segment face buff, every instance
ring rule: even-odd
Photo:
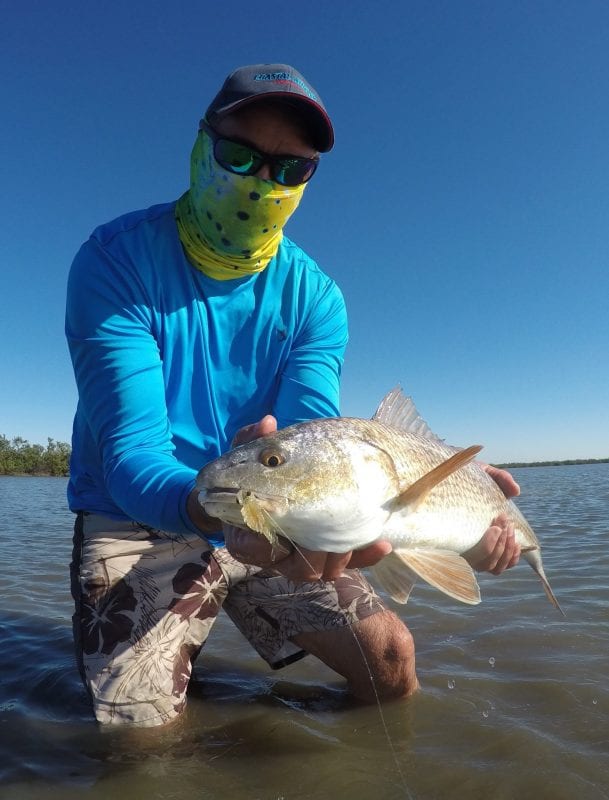
[[[262,271],[275,255],[283,236],[282,230],[299,203],[306,184],[288,187],[252,176],[242,176],[229,172],[218,165],[214,158],[211,140],[205,132],[200,131],[191,154],[191,188],[177,201],[175,213],[179,236],[190,262],[209,277],[219,280],[228,280]]]

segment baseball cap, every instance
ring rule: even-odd
[[[309,125],[313,136],[313,145],[321,152],[328,152],[334,144],[334,132],[329,116],[317,92],[295,68],[286,64],[257,64],[240,67],[230,74],[206,111],[206,118],[210,124],[236,109],[261,99],[278,99],[292,105],[298,106]]]

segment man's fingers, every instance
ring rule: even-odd
[[[479,464],[497,484],[503,493],[508,498],[515,497],[520,494],[520,487],[513,477],[508,471],[486,464]]]
[[[392,551],[391,543],[382,539],[360,550],[343,553],[322,553],[298,548],[290,558],[286,559],[277,565],[277,569],[293,580],[305,581],[324,580],[328,581],[335,580],[342,575],[345,569],[354,569],[373,566]]]
[[[391,552],[392,546],[388,541],[380,540],[360,550],[343,553],[330,553],[307,550],[306,548],[296,547],[281,536],[273,547],[264,537],[249,530],[224,524],[225,540],[228,551],[236,560],[262,567],[272,567],[290,579],[299,582],[311,582],[320,580],[331,581],[340,577],[347,568],[352,569],[372,566]]]
[[[224,526],[225,543],[230,555],[237,560],[247,564],[263,567],[273,566],[289,556],[293,552],[293,548],[287,540],[282,537],[278,537],[278,541],[272,545],[262,536],[248,529],[244,529],[228,525]]]
[[[384,540],[380,540],[360,550],[354,551],[348,564],[349,568],[361,568],[373,566],[384,557],[390,553],[392,549],[390,542]]]
[[[326,562],[328,557],[327,553],[312,551],[299,547],[288,557],[276,565],[276,569],[291,580],[298,582],[311,582],[323,579]]]
[[[493,555],[495,562],[494,566],[490,570],[493,574],[497,575],[516,564],[519,558],[520,552],[520,546],[516,543],[514,527],[513,523],[508,523],[506,527],[501,529],[501,533],[498,539]]]
[[[247,529],[225,525],[224,530],[226,547],[233,558],[245,563],[266,568],[272,567],[290,579],[299,582],[309,582],[321,580],[334,580],[340,577],[350,560],[351,553],[337,554],[312,551],[302,548],[296,548],[286,539],[279,537],[277,543],[272,545],[262,536]]]
[[[236,446],[247,443],[261,437],[270,435],[277,430],[277,423],[276,418],[271,415],[267,415],[260,420],[242,428],[234,435],[232,445]]]
[[[487,571],[497,575],[516,564],[520,555],[520,546],[516,543],[514,526],[504,513],[493,520],[491,525],[477,544],[463,555],[473,568],[479,571]]]
[[[328,581],[335,580],[340,577],[350,561],[352,555],[351,551],[343,554],[331,553],[327,554],[326,560],[322,576],[323,579]]]

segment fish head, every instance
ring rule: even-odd
[[[196,478],[201,501],[207,513],[231,524],[251,527],[269,538],[279,533],[308,549],[341,553],[377,539],[389,512],[382,505],[396,492],[397,478],[392,460],[382,449],[370,443],[355,426],[350,426],[344,417],[300,423],[271,435],[237,447],[203,467]]]

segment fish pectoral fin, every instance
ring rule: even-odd
[[[416,582],[418,576],[403,560],[393,552],[391,552],[370,569],[376,581],[390,596],[397,603],[404,604],[407,602],[413,587]]]
[[[474,573],[468,562],[454,551],[425,549],[397,549],[392,553],[403,562],[409,570],[415,573],[428,583],[448,595],[464,603],[475,605],[480,603],[480,590]]]
[[[413,511],[422,503],[433,488],[453,473],[467,464],[482,450],[482,446],[475,445],[459,451],[423,476],[393,499],[392,504],[394,510],[410,507]]]

